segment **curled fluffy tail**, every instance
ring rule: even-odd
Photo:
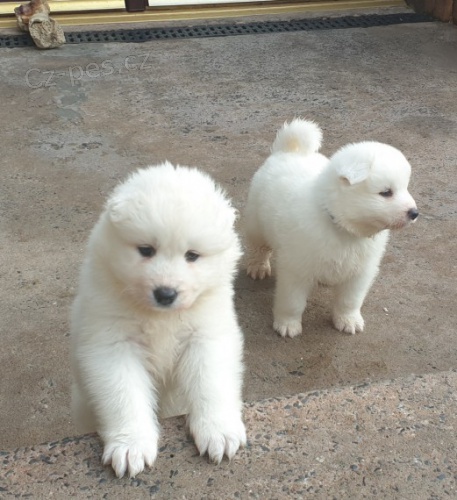
[[[321,146],[322,136],[322,131],[318,125],[311,121],[299,119],[298,118],[289,123],[286,122],[278,132],[271,149],[271,153],[282,152],[295,152],[305,155],[309,155],[317,152]]]

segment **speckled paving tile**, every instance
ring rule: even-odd
[[[0,493],[1,498],[153,498],[199,499],[244,498],[271,499],[314,497],[336,499],[357,498],[439,499],[456,497],[457,462],[455,433],[457,421],[457,372],[451,371],[438,374],[420,376],[374,384],[301,394],[288,398],[275,398],[245,405],[245,415],[249,445],[230,462],[225,461],[218,466],[210,465],[205,458],[199,457],[191,440],[187,435],[183,418],[164,420],[159,455],[155,466],[132,479],[116,479],[110,469],[100,465],[101,445],[96,435],[89,435],[12,451],[1,452]]]

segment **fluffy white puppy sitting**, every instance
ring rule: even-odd
[[[154,462],[157,452],[159,433],[158,415],[187,414],[187,424],[201,454],[208,453],[210,460],[218,464],[225,453],[230,459],[247,440],[242,419],[242,334],[236,318],[233,301],[233,279],[236,265],[241,255],[239,240],[234,230],[235,211],[220,188],[205,174],[197,170],[165,164],[137,171],[115,189],[91,235],[80,279],[80,286],[72,311],[72,358],[74,375],[73,404],[74,417],[84,431],[98,431],[104,442],[103,462],[111,464],[117,476],[121,477],[127,472],[132,477]]]
[[[389,237],[389,229],[401,228],[418,217],[415,201],[407,190],[411,169],[404,155],[394,147],[376,142],[367,142],[345,145],[329,159],[318,152],[323,137],[320,128],[312,122],[296,119],[279,131],[272,147],[272,154],[253,177],[246,209],[246,234],[250,251],[247,272],[254,279],[262,279],[271,274],[270,261],[272,250],[277,254],[277,279],[273,313],[275,330],[282,336],[294,337],[302,332],[302,317],[309,294],[316,283],[334,285],[336,294],[333,309],[333,323],[338,330],[354,334],[363,330],[364,322],[360,311],[365,298],[376,275]]]

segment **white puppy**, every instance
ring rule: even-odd
[[[367,142],[345,145],[329,159],[319,153],[322,136],[320,128],[312,122],[296,119],[279,131],[272,147],[272,154],[254,176],[250,189],[246,211],[246,235],[251,252],[247,272],[253,279],[262,278],[271,274],[270,261],[272,250],[277,254],[277,280],[274,305],[274,329],[282,336],[294,337],[302,332],[302,317],[309,294],[316,282],[335,286],[336,295],[333,310],[333,321],[336,329],[353,334],[363,330],[364,324],[360,309],[378,270],[391,229],[401,228],[418,217],[417,205],[407,190],[411,167],[401,152],[390,146],[375,142]]]
[[[210,460],[218,464],[225,453],[230,459],[247,440],[242,419],[242,354],[243,338],[235,313],[233,299],[233,279],[236,265],[241,255],[239,240],[234,230],[235,212],[224,194],[207,175],[197,170],[165,164],[137,171],[115,189],[91,235],[80,279],[80,286],[72,311],[72,360],[75,381],[73,391],[73,414],[84,431],[98,430],[104,442],[103,462],[111,464],[117,476],[121,477],[127,472],[132,477],[154,462],[157,452],[159,433],[158,413],[167,416],[186,413],[189,429],[201,454],[208,453]]]

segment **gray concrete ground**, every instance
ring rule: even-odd
[[[68,314],[87,237],[111,188],[132,169],[164,160],[200,167],[214,176],[227,190],[242,213],[250,178],[267,155],[278,126],[297,115],[315,119],[324,129],[323,153],[330,154],[345,143],[369,138],[389,143],[403,150],[413,166],[411,189],[422,215],[416,225],[393,235],[378,278],[364,305],[366,332],[352,337],[333,331],[329,317],[330,295],[326,288],[316,291],[304,316],[304,335],[287,341],[276,336],[271,327],[272,280],[252,283],[241,270],[236,283],[236,304],[246,338],[246,373],[244,398],[248,402],[317,390],[331,391],[320,400],[324,409],[329,396],[341,394],[338,388],[368,382],[375,394],[383,380],[397,378],[396,394],[411,374],[430,374],[435,388],[445,379],[439,374],[457,367],[455,282],[457,145],[456,58],[457,27],[438,23],[413,25],[143,43],[69,45],[48,53],[29,48],[1,51],[0,82],[1,107],[0,234],[1,317],[0,450],[32,445],[76,435],[69,413]],[[330,414],[315,410],[323,427],[339,419],[338,410]],[[255,419],[249,417],[251,444],[257,440]],[[313,434],[306,432],[304,453],[313,443]],[[392,446],[416,446],[413,439]],[[379,446],[367,436],[362,445]],[[348,432],[343,414],[340,433]],[[190,468],[191,453],[181,462]],[[431,436],[429,445],[441,449]],[[454,441],[447,439],[444,445],[454,447]],[[396,498],[420,498],[400,494]]]
[[[249,445],[230,462],[225,461],[216,467],[197,455],[195,448],[186,435],[182,418],[164,421],[162,449],[152,471],[143,473],[134,479],[116,479],[111,471],[100,464],[101,444],[93,435],[66,439],[62,442],[20,449],[1,456],[0,483],[4,480],[6,494],[36,498],[179,499],[189,500],[254,499],[360,499],[364,498],[426,500],[455,498],[457,465],[454,434],[457,423],[456,403],[457,372],[450,372],[403,379],[364,386],[322,391],[247,404],[244,413],[249,432]]]

